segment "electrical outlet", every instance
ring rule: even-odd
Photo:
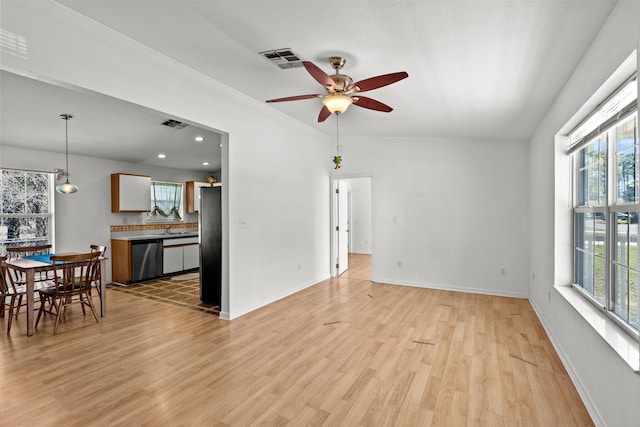
[[[244,219],[240,219],[239,222],[239,227],[242,228],[246,228],[247,225],[247,221]]]
[[[401,260],[399,260],[397,261],[397,265],[400,269],[403,265],[403,264]]]
[[[127,223],[128,221],[126,217],[123,217],[122,220],[123,225],[127,225]]]

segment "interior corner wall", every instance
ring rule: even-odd
[[[425,138],[341,137],[343,165],[333,176],[371,175],[373,215],[373,281],[516,297],[528,297],[528,177],[527,144],[522,141],[498,141]]]
[[[2,2],[2,29],[24,38],[26,54],[19,57],[2,51],[2,69],[47,81],[101,93],[228,133],[228,144],[223,150],[223,200],[228,203],[222,217],[228,233],[228,244],[223,249],[223,259],[228,261],[228,283],[223,283],[223,304],[221,317],[231,319],[329,277],[329,167],[328,162],[330,137],[282,114],[274,109],[119,34],[53,1]]]
[[[640,375],[635,375],[631,369],[554,289],[554,284],[567,285],[556,281],[566,279],[566,275],[555,276],[555,262],[562,262],[562,257],[555,256],[558,249],[554,240],[555,229],[559,226],[555,219],[557,209],[565,209],[567,199],[560,194],[569,190],[561,188],[556,191],[556,180],[567,183],[564,177],[555,175],[556,135],[560,130],[635,49],[640,53],[640,1],[619,1],[574,72],[539,126],[529,144],[530,206],[529,216],[536,219],[530,222],[529,236],[530,242],[530,268],[529,281],[531,300],[596,424],[603,426],[635,426],[640,418]]]

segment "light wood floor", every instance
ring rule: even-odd
[[[371,280],[371,255],[364,254],[348,253],[348,269],[339,277],[344,278],[358,279],[367,280]]]
[[[365,280],[344,277],[328,280],[229,323],[209,314],[108,290],[109,314],[98,325],[74,307],[57,335],[52,337],[52,319],[46,318],[33,337],[26,337],[24,315],[15,322],[10,337],[0,333],[0,424],[37,426],[142,425],[165,426],[308,426],[588,426],[593,424],[527,300],[378,284]]]

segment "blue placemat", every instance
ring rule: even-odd
[[[43,254],[41,255],[35,255],[23,256],[24,259],[28,259],[46,263],[51,264],[52,262],[50,258],[56,254]]]

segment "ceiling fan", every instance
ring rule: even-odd
[[[339,72],[346,62],[343,57],[332,57],[328,60],[336,73],[329,76],[316,65],[308,61],[301,61],[305,68],[313,78],[326,88],[328,94],[315,94],[301,95],[267,100],[268,103],[301,100],[315,98],[322,98],[323,105],[318,117],[318,122],[323,122],[333,113],[338,115],[344,112],[351,104],[376,111],[389,112],[393,110],[390,106],[371,98],[359,95],[359,93],[372,90],[392,84],[408,77],[408,72],[399,72],[381,75],[362,80],[354,83],[350,76]]]

